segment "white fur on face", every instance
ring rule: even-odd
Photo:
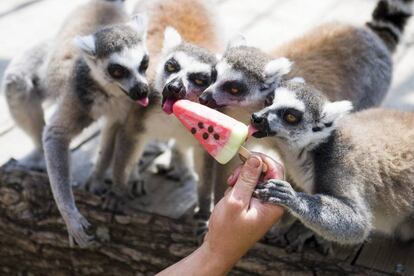
[[[301,100],[297,99],[296,94],[292,91],[286,88],[279,88],[275,90],[275,91],[273,103],[269,108],[270,109],[274,109],[274,110],[282,108],[291,108],[304,112],[305,110],[305,105]]]
[[[146,77],[142,76],[138,73],[138,69],[140,66],[144,56],[147,54],[147,50],[142,46],[138,46],[134,48],[125,48],[120,52],[114,53],[108,58],[108,63],[114,63],[119,64],[129,69],[132,74],[134,74],[137,79],[141,82],[147,84],[148,82]]]
[[[159,64],[157,68],[156,79],[155,86],[158,91],[162,91],[165,85],[170,82],[177,77],[182,79],[185,89],[189,92],[189,82],[186,76],[190,73],[202,73],[211,74],[211,65],[209,64],[203,63],[192,57],[183,52],[176,52],[169,55],[161,62]],[[165,63],[172,58],[174,58],[178,62],[180,66],[180,70],[176,73],[170,74],[165,80],[163,77],[165,73],[164,70]]]
[[[217,73],[217,77],[216,82],[211,85],[208,89],[208,90],[212,91],[212,96],[215,101],[220,102],[220,94],[222,93],[218,87],[220,87],[224,83],[230,81],[238,81],[243,79],[243,77],[242,73],[233,69],[230,64],[229,65],[226,61],[222,60],[216,66]]]

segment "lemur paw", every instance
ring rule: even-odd
[[[145,180],[141,179],[137,179],[137,180],[130,181],[128,184],[129,188],[128,187],[129,193],[128,191],[128,196],[132,199],[139,196],[146,195],[147,193],[146,184]]]
[[[88,246],[92,241],[94,238],[94,236],[86,233],[90,231],[91,224],[77,211],[76,211],[69,214],[63,216],[64,220],[66,224],[71,244],[71,238],[73,238],[78,245],[83,248]]]
[[[85,185],[86,190],[87,190],[97,195],[101,195],[105,194],[108,190],[108,188],[104,181],[99,180],[93,177],[90,177],[87,181]]]
[[[296,198],[297,198],[297,194],[289,183],[285,181],[281,180],[272,179],[262,184],[258,184],[254,192],[254,196],[264,202],[281,205],[288,207],[295,202]]]
[[[115,186],[116,187],[113,186],[106,194],[104,199],[103,208],[106,210],[112,211],[116,211],[121,208],[125,203],[125,202],[131,198],[129,191],[126,189],[121,189]]]

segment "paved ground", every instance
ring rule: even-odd
[[[315,1],[299,0],[216,0],[211,3],[217,7],[223,29],[224,37],[229,37],[234,34],[239,33],[246,35],[250,43],[265,50],[269,50],[280,44],[300,35],[311,28],[322,23],[334,20],[358,24],[362,24],[370,19],[370,15],[377,0],[321,0]],[[0,4],[0,35],[1,39],[0,48],[0,79],[6,65],[14,55],[40,41],[53,36],[69,11],[78,4],[85,2],[85,0],[73,0],[69,1],[59,0],[2,0]],[[414,20],[410,20],[403,40],[395,56],[395,72],[391,92],[384,103],[387,107],[414,111]],[[4,101],[4,97],[0,95],[0,165],[11,157],[20,158],[29,152],[32,147],[28,139],[11,121]],[[394,265],[414,252],[414,247],[404,249],[400,255],[384,253],[392,245],[372,243],[361,251],[360,257],[356,263],[373,267],[378,267],[386,271],[392,271]],[[96,126],[86,131],[82,137],[73,143],[72,150],[81,156],[96,144],[96,140],[86,141],[96,133]],[[128,0],[128,6],[133,7],[134,0]],[[88,144],[87,150],[78,150]],[[75,171],[78,164],[74,164]]]

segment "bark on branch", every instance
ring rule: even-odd
[[[96,228],[97,243],[88,249],[70,248],[65,227],[52,198],[46,174],[24,170],[10,163],[0,168],[0,275],[152,275],[192,252],[196,247],[191,219],[177,220],[127,209],[116,214],[103,210],[101,198],[81,190],[74,190],[78,208]],[[373,271],[358,267],[352,266],[347,263],[328,259],[315,252],[307,252],[300,254],[287,254],[284,249],[262,244],[258,244],[232,271],[232,275],[275,275],[284,274],[305,275],[347,273],[374,274]]]

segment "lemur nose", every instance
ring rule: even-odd
[[[263,118],[265,117],[260,116],[255,113],[253,113],[252,116],[252,122],[255,124],[259,124],[257,125],[263,124],[265,119]]]
[[[138,100],[147,97],[149,90],[148,85],[140,83],[138,83],[131,88],[129,92],[129,96],[134,100]]]
[[[171,92],[177,94],[181,91],[182,87],[182,84],[179,82],[172,82],[167,85],[167,89]]]
[[[214,108],[218,106],[211,93],[203,93],[199,98],[199,102],[203,105],[205,105],[209,107]]]

